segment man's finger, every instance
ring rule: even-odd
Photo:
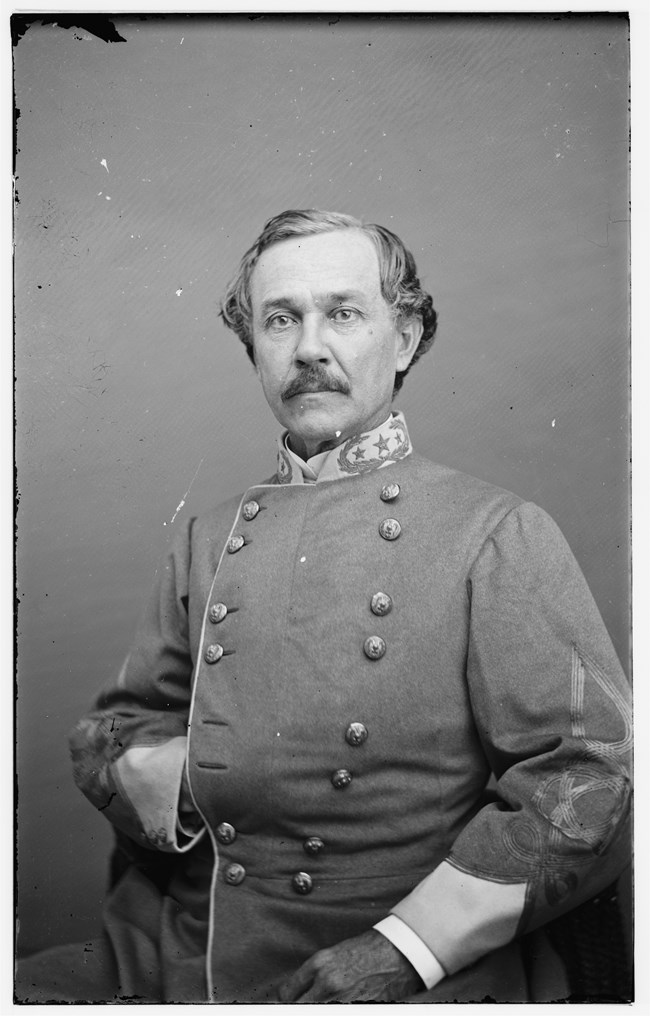
[[[314,979],[314,972],[311,960],[308,960],[285,982],[280,986],[278,994],[280,1002],[289,1002],[298,1001],[306,990],[311,989]]]
[[[295,1000],[303,1004],[333,1001],[344,1001],[339,990],[338,990],[322,978],[317,976],[313,980],[307,989]]]
[[[337,1001],[353,1001],[357,991],[361,990],[356,981],[345,968],[340,960],[336,964],[332,955],[334,950],[329,950],[325,953],[316,954],[313,966],[313,975],[310,983],[297,999],[301,1003],[307,1003]]]

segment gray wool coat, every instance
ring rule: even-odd
[[[172,855],[170,881],[162,889],[132,867],[113,888],[103,916],[125,993],[169,1001],[273,1001],[279,984],[316,950],[360,933],[393,911],[423,939],[449,975],[422,1000],[549,1000],[562,991],[562,965],[538,929],[611,883],[628,861],[630,710],[627,683],[583,576],[556,525],[541,509],[507,492],[411,454],[386,468],[312,485],[284,484],[275,477],[189,522],[178,535],[167,557],[134,647],[117,682],[77,726],[72,741],[76,778],[82,790],[116,827],[142,846]],[[191,787],[192,807],[179,815],[179,788],[184,771]],[[535,972],[522,958],[522,943],[534,941]],[[391,501],[380,496],[387,482],[400,488]]]

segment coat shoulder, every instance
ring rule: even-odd
[[[508,514],[511,510],[524,504],[524,500],[515,493],[442,464],[436,463],[414,452],[407,461],[413,477],[413,494],[437,511],[444,510],[457,514],[459,517],[481,515],[492,518],[494,522]]]

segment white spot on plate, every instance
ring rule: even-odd
[[[555,417],[552,421],[551,425],[554,429],[556,422]]]
[[[303,555],[300,559],[300,563],[304,563],[306,561],[306,557],[304,556]]]
[[[104,158],[103,158],[100,163],[106,170],[108,174],[109,170],[107,164],[107,160]]]
[[[180,289],[176,290],[176,295],[179,296],[182,294],[182,288],[178,288]]]

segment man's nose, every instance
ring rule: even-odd
[[[321,314],[304,314],[301,325],[300,337],[294,352],[294,359],[299,363],[329,362],[331,357],[326,339],[327,323]]]

